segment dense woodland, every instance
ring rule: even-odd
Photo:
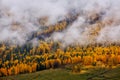
[[[61,43],[52,43],[40,42],[40,46],[32,48],[31,48],[28,46],[24,47],[23,49],[19,47],[20,48],[13,48],[15,47],[8,48],[3,44],[1,45],[0,52],[1,52],[0,57],[0,76],[4,76],[13,75],[24,73],[29,73],[46,69],[52,68],[56,68],[69,64],[75,64],[79,63],[82,65],[86,65],[99,66],[97,65],[104,67],[110,67],[114,66],[118,64],[120,64],[120,46],[113,45],[107,46],[94,46],[90,45],[85,47],[78,46],[74,47],[68,47],[65,49],[64,50],[59,48],[60,44]],[[73,66],[73,70],[79,70],[79,67],[81,66]]]
[[[33,33],[33,34],[30,39],[37,37],[39,39],[39,43],[38,46],[30,46],[33,44],[29,43],[29,42],[22,46],[16,45],[7,45],[7,43],[4,43],[4,42],[0,44],[0,76],[5,76],[21,74],[26,73],[31,73],[37,71],[53,68],[53,69],[56,68],[62,67],[65,65],[72,64],[76,64],[76,65],[72,67],[72,71],[77,72],[77,71],[79,72],[81,65],[85,65],[86,66],[88,65],[105,67],[112,68],[112,66],[116,66],[116,65],[120,64],[120,46],[116,43],[110,43],[106,45],[102,44],[98,43],[100,44],[95,43],[87,45],[80,45],[76,43],[76,44],[68,46],[64,48],[61,47],[62,43],[60,42],[54,42],[51,40],[47,41],[44,41],[44,37],[48,37],[54,32],[58,32],[63,30],[67,28],[67,26],[71,24],[76,18],[77,17],[72,17],[72,18],[61,21],[54,25],[51,25],[51,27],[46,27],[43,32],[39,32]],[[104,27],[103,25],[99,26],[101,25],[98,24],[103,24],[105,25],[104,23],[98,22],[97,28],[93,29],[91,34],[90,37],[93,37],[97,35],[99,30],[100,30],[100,26]],[[98,17],[95,17],[94,16],[93,21],[98,20]],[[40,23],[44,25],[44,21],[39,21],[43,23]],[[106,23],[106,24],[110,24],[108,23],[110,22]],[[91,25],[93,24],[92,22]],[[77,65],[78,64],[80,65]]]

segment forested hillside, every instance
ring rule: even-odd
[[[70,65],[70,71],[76,73],[81,73],[81,66],[88,66],[101,67],[107,69],[112,69],[116,66],[120,64],[120,17],[119,12],[120,8],[119,6],[120,0],[113,1],[115,0],[102,0],[104,1],[98,0],[74,0],[76,1],[69,0],[63,1],[65,0],[47,0],[42,2],[41,0],[35,0],[32,4],[32,0],[1,0],[0,3],[0,77],[7,76],[15,75],[34,72],[48,69],[63,68],[67,68],[64,66]],[[28,5],[25,4],[28,3]]]

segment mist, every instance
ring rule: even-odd
[[[47,25],[55,24],[55,23],[60,20],[57,18],[61,17],[60,19],[62,20],[67,13],[67,12],[69,8],[68,3],[70,2],[66,1],[62,1],[58,0],[59,1],[53,0],[48,0],[44,1],[40,0],[8,0],[0,0],[0,42],[8,42],[10,44],[17,44],[21,45],[25,44],[27,40],[29,35],[31,35],[31,33],[39,30],[40,31],[42,26],[39,22],[39,19],[46,17],[48,17],[48,21],[46,21],[46,25],[49,26]]]
[[[119,15],[120,11],[120,4],[119,6],[120,0],[115,0],[117,1],[111,0],[64,0],[17,0],[0,0],[0,42],[6,42],[10,44],[14,44],[21,45],[25,44],[29,38],[29,37],[33,32],[42,31],[42,27],[45,27],[38,21],[41,19],[47,18],[47,20],[45,22],[45,26],[53,25],[60,21],[64,20],[69,13],[73,10],[75,10],[75,12],[79,14],[78,18],[70,25],[68,25],[67,29],[66,29],[61,32],[54,32],[50,38],[54,41],[58,41],[62,42],[63,45],[66,46],[76,43],[80,44],[81,45],[90,44],[94,42],[98,43],[107,42],[105,41],[114,42],[118,42],[120,39],[120,23],[119,25],[120,17]],[[37,45],[37,41],[40,41],[35,38],[36,39],[31,40],[33,43],[33,45],[35,41],[35,45]],[[100,28],[97,32],[96,29],[96,28]],[[93,34],[92,33],[96,32],[97,34],[95,35]]]
[[[108,44],[115,43],[119,43],[120,39],[120,14],[119,16],[120,10],[120,4],[119,6],[120,0],[115,1],[113,0],[89,0],[88,3],[86,2],[85,6],[82,7],[82,12],[79,12],[80,15],[79,15],[77,20],[65,30],[62,32],[54,33],[52,37],[53,40],[55,41],[59,41],[63,43],[63,47],[74,44],[85,45],[97,43],[104,44],[110,43]]]

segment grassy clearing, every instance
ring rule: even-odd
[[[0,80],[120,80],[120,67],[118,66],[117,68],[109,69],[102,68],[90,67],[86,67],[82,68],[81,72],[79,73],[73,73],[71,70],[67,69],[61,69],[63,68],[55,69],[51,69],[37,72],[33,73],[26,74],[22,74],[13,76],[4,77],[0,78]]]

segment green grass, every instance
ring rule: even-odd
[[[83,70],[87,72],[83,73],[74,73],[70,70],[66,69],[60,69],[62,68],[56,69],[51,69],[37,72],[33,73],[26,74],[22,74],[13,76],[4,77],[0,78],[0,80],[120,80],[120,67],[118,67],[113,69],[97,68],[83,68]]]
[[[87,75],[72,74],[70,71],[61,69],[49,69],[51,70],[46,70],[38,72],[28,74],[24,74],[12,76],[1,78],[4,80],[69,80],[67,79],[72,80],[85,80]]]

